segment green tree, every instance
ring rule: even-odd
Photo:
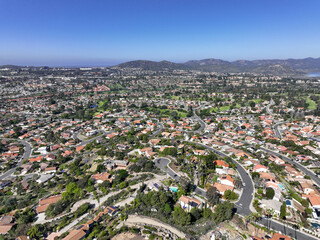
[[[309,207],[309,203],[308,200],[304,199],[302,199],[300,203],[303,205],[301,206],[305,206],[303,207],[307,208]]]
[[[280,218],[283,220],[287,219],[286,218],[286,204],[287,203],[283,202],[280,209]]]
[[[238,194],[230,190],[226,190],[224,194],[225,199],[230,200],[234,200],[238,199]]]
[[[170,214],[172,212],[172,208],[171,208],[170,204],[166,203],[164,207],[165,212],[168,214]]]
[[[82,198],[84,195],[84,191],[78,187],[78,185],[74,182],[70,182],[66,187],[65,192],[62,193],[62,200],[70,202],[72,202]]]
[[[269,199],[273,199],[273,198],[275,194],[275,192],[273,188],[267,188],[266,191],[266,198]]]
[[[182,191],[186,194],[187,194],[192,191],[192,188],[193,186],[191,182],[187,177],[183,176],[181,176],[179,180]]]
[[[208,219],[210,219],[213,215],[212,210],[211,212],[210,208],[205,207],[202,211],[202,214],[203,218]]]
[[[99,164],[97,167],[97,172],[101,173],[105,171],[106,168],[105,167],[103,164]]]
[[[175,223],[181,226],[189,225],[191,221],[191,216],[186,212],[179,206],[178,206],[174,208],[173,216],[174,220]]]
[[[213,205],[217,204],[219,202],[220,198],[220,194],[218,193],[216,188],[212,186],[208,189],[208,190],[206,194],[206,196],[208,200],[209,203]]]
[[[124,182],[122,182],[119,184],[119,188],[122,189],[127,187],[127,183],[125,180]]]
[[[254,108],[256,105],[254,101],[250,101],[249,104],[251,108]]]
[[[37,239],[41,236],[41,232],[40,225],[38,224],[33,226],[28,230],[28,231],[27,235],[32,239]]]
[[[234,204],[229,202],[230,201],[226,201],[217,205],[213,214],[213,219],[216,223],[220,223],[226,220],[230,220],[233,216],[233,214]]]
[[[163,150],[162,155],[164,156],[169,155],[175,157],[177,156],[177,149],[174,147],[167,147]]]
[[[253,172],[251,173],[252,179],[259,178],[260,178],[260,174],[257,172]]]
[[[128,173],[126,170],[119,170],[119,172],[118,170],[114,179],[114,183],[117,184],[118,184],[124,181],[129,174]]]
[[[196,221],[201,218],[201,211],[197,208],[192,208],[190,212],[192,219],[192,221]]]
[[[215,168],[214,161],[218,159],[216,155],[217,154],[215,154],[212,152],[210,152],[210,154],[206,156],[205,157],[205,164],[208,169],[213,169]]]

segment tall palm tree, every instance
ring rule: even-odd
[[[260,214],[256,212],[252,212],[249,216],[250,221],[253,221],[255,224],[255,234],[256,236],[256,232],[257,226],[256,228],[257,222],[260,218]]]
[[[267,221],[268,235],[269,233],[271,222],[270,217],[271,219],[274,213],[274,210],[270,208],[268,209],[266,209],[267,217]]]
[[[293,227],[295,231],[295,239],[297,239],[297,229],[299,229],[299,226],[296,224],[294,224]]]
[[[28,236],[32,239],[37,239],[38,237],[39,231],[40,233],[39,225],[35,225],[29,229],[27,233]]]
[[[245,223],[246,229],[248,229],[248,223],[250,222],[251,218],[251,216],[249,215],[247,215],[244,217],[245,221],[246,225]]]

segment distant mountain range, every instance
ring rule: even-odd
[[[168,61],[160,61],[160,62],[144,60],[136,60],[123,63],[110,67],[111,68],[138,68],[144,70],[151,70],[155,71],[168,70],[194,70],[227,73],[255,73],[279,75],[301,76],[305,76],[314,72],[318,76],[320,72],[320,58],[289,59],[251,60],[224,61],[226,60],[210,58],[211,59],[196,60],[192,60],[182,63],[176,63]],[[2,65],[0,68],[6,68],[17,69],[23,66],[9,65]],[[48,67],[40,67],[43,68],[50,68]]]
[[[254,60],[250,61],[248,60],[226,61],[219,59],[215,59],[211,58],[209,59],[197,60],[193,60],[182,63],[177,63],[166,61],[154,62],[156,61],[139,60],[127,62],[114,66],[118,68],[139,68],[145,70],[180,70],[196,70],[217,72],[234,73],[246,72],[251,73],[256,73],[280,75],[298,75],[300,76],[316,72],[320,72],[320,58],[291,59],[279,60],[281,59],[263,60]]]

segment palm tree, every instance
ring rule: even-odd
[[[37,239],[38,237],[39,231],[40,233],[39,225],[37,225],[39,224],[35,225],[28,230],[27,234],[31,239],[35,239],[33,238]]]
[[[250,215],[246,215],[244,218],[246,223],[245,227],[246,225],[246,229],[248,229],[248,223],[249,223],[251,219],[250,220]]]
[[[293,227],[295,231],[295,239],[297,239],[297,229],[299,229],[299,226],[296,224],[294,224]]]
[[[269,219],[272,218],[273,214],[274,214],[274,210],[270,208],[271,209],[266,209],[267,217],[267,221],[268,233],[269,235],[269,233],[271,222]]]
[[[253,221],[255,224],[255,234],[256,236],[256,232],[257,226],[256,228],[257,223],[256,225],[257,220],[261,219],[260,218],[260,214],[256,212],[252,212],[249,216],[250,221]]]

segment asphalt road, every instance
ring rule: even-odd
[[[233,162],[237,165],[237,169],[244,183],[243,192],[239,200],[235,204],[235,206],[237,213],[243,216],[251,214],[250,205],[253,198],[253,184],[250,177],[240,164],[235,161]],[[289,236],[296,239],[303,240],[313,240],[318,239],[293,228],[285,224],[269,219],[269,224],[270,228],[276,231]],[[164,171],[174,179],[174,180],[179,181],[179,175],[166,166],[170,163],[170,160],[167,158],[160,157],[162,158],[155,159],[155,165]],[[222,157],[226,156],[225,154],[212,148],[211,148],[199,143],[195,144],[205,147],[207,149],[212,151],[218,155]],[[201,196],[206,197],[206,193],[203,189],[196,187],[195,192]],[[268,219],[263,218],[257,222],[267,227],[268,225]]]
[[[229,121],[236,126],[236,130],[239,131],[241,131],[241,127],[234,121]]]
[[[156,166],[165,172],[171,177],[175,180],[178,181],[179,181],[180,177],[179,177],[178,173],[175,172],[168,167],[168,165],[170,162],[169,158],[161,157],[154,160]],[[202,197],[206,197],[206,191],[205,191],[197,186],[194,186],[194,192],[202,196]]]
[[[290,226],[286,224],[280,223],[276,221],[270,219],[270,224],[269,222],[270,229],[272,229],[282,233],[282,234],[287,235],[295,239],[302,240],[314,240],[318,239],[318,238],[311,236],[298,230],[296,230]],[[258,221],[259,223],[267,227],[268,225],[268,220],[264,218],[263,218],[259,221]]]
[[[232,161],[236,164],[236,168],[240,175],[243,183],[243,193],[242,193],[240,198],[235,204],[236,212],[239,214],[244,215],[248,215],[251,213],[250,206],[251,203],[253,198],[254,187],[251,178],[246,171],[238,162],[234,161]],[[155,165],[170,175],[173,179],[178,181],[180,179],[179,178],[178,174],[173,171],[169,168],[167,166],[170,161],[169,159],[165,158],[159,158],[155,160]],[[221,152],[202,144],[198,143],[192,142],[209,150],[213,152],[222,157],[226,157],[227,155]],[[195,191],[198,194],[204,197],[206,197],[206,192],[202,189],[196,186]]]
[[[108,134],[113,133],[111,132],[112,131],[108,132],[102,130],[102,134],[92,138],[88,140],[86,140],[84,141],[79,139],[81,142],[76,146],[84,146],[89,143],[97,139],[99,139]],[[79,136],[77,135],[81,132],[80,131],[76,134],[73,135],[77,137]]]
[[[239,200],[235,203],[236,212],[241,215],[247,215],[251,214],[250,206],[253,199],[254,188],[253,183],[251,178],[245,169],[236,161],[232,159],[236,166],[236,169],[239,173],[242,180],[243,186],[243,191],[241,195]],[[222,157],[228,157],[227,155],[217,150],[200,143],[191,142],[193,143],[203,147],[209,150]]]
[[[266,112],[270,115],[274,115],[273,114],[270,109],[270,106],[274,105],[275,103],[272,98],[269,104],[268,104],[266,108]]]
[[[299,163],[281,154],[270,150],[262,147],[260,147],[263,151],[268,152],[270,154],[271,154],[275,155],[292,164],[293,165],[294,165],[300,170],[311,177],[312,180],[319,186],[320,186],[320,178],[315,174]]]
[[[167,166],[170,162],[169,158],[161,157],[154,160],[155,163],[155,166],[166,172],[169,176],[173,178],[174,180],[179,181],[179,175],[172,170]]]
[[[24,153],[20,160],[16,165],[16,166],[12,168],[0,176],[0,180],[2,180],[9,176],[15,172],[16,168],[21,166],[23,161],[28,158],[30,157],[32,150],[32,146],[26,141],[22,140],[10,139],[5,139],[8,140],[13,140],[17,141],[22,144],[24,145]]]
[[[320,188],[320,178],[315,174],[311,171],[306,168],[306,167],[295,161],[294,160],[287,157],[281,154],[271,150],[267,149],[263,147],[260,147],[260,149],[270,154],[275,155],[290,163],[295,166],[300,170],[311,177],[311,178]],[[237,141],[247,144],[251,147],[255,147],[255,146],[244,141],[240,140]]]
[[[282,138],[282,136],[278,128],[279,126],[286,123],[287,122],[281,122],[276,124],[275,123],[274,128],[275,136],[280,139]]]
[[[194,116],[196,118],[200,125],[200,128],[193,132],[197,133],[200,133],[205,129],[206,125],[202,119],[196,114],[195,110],[193,110]]]
[[[154,137],[161,133],[164,127],[162,123],[158,124],[161,126],[152,134],[152,137]]]

